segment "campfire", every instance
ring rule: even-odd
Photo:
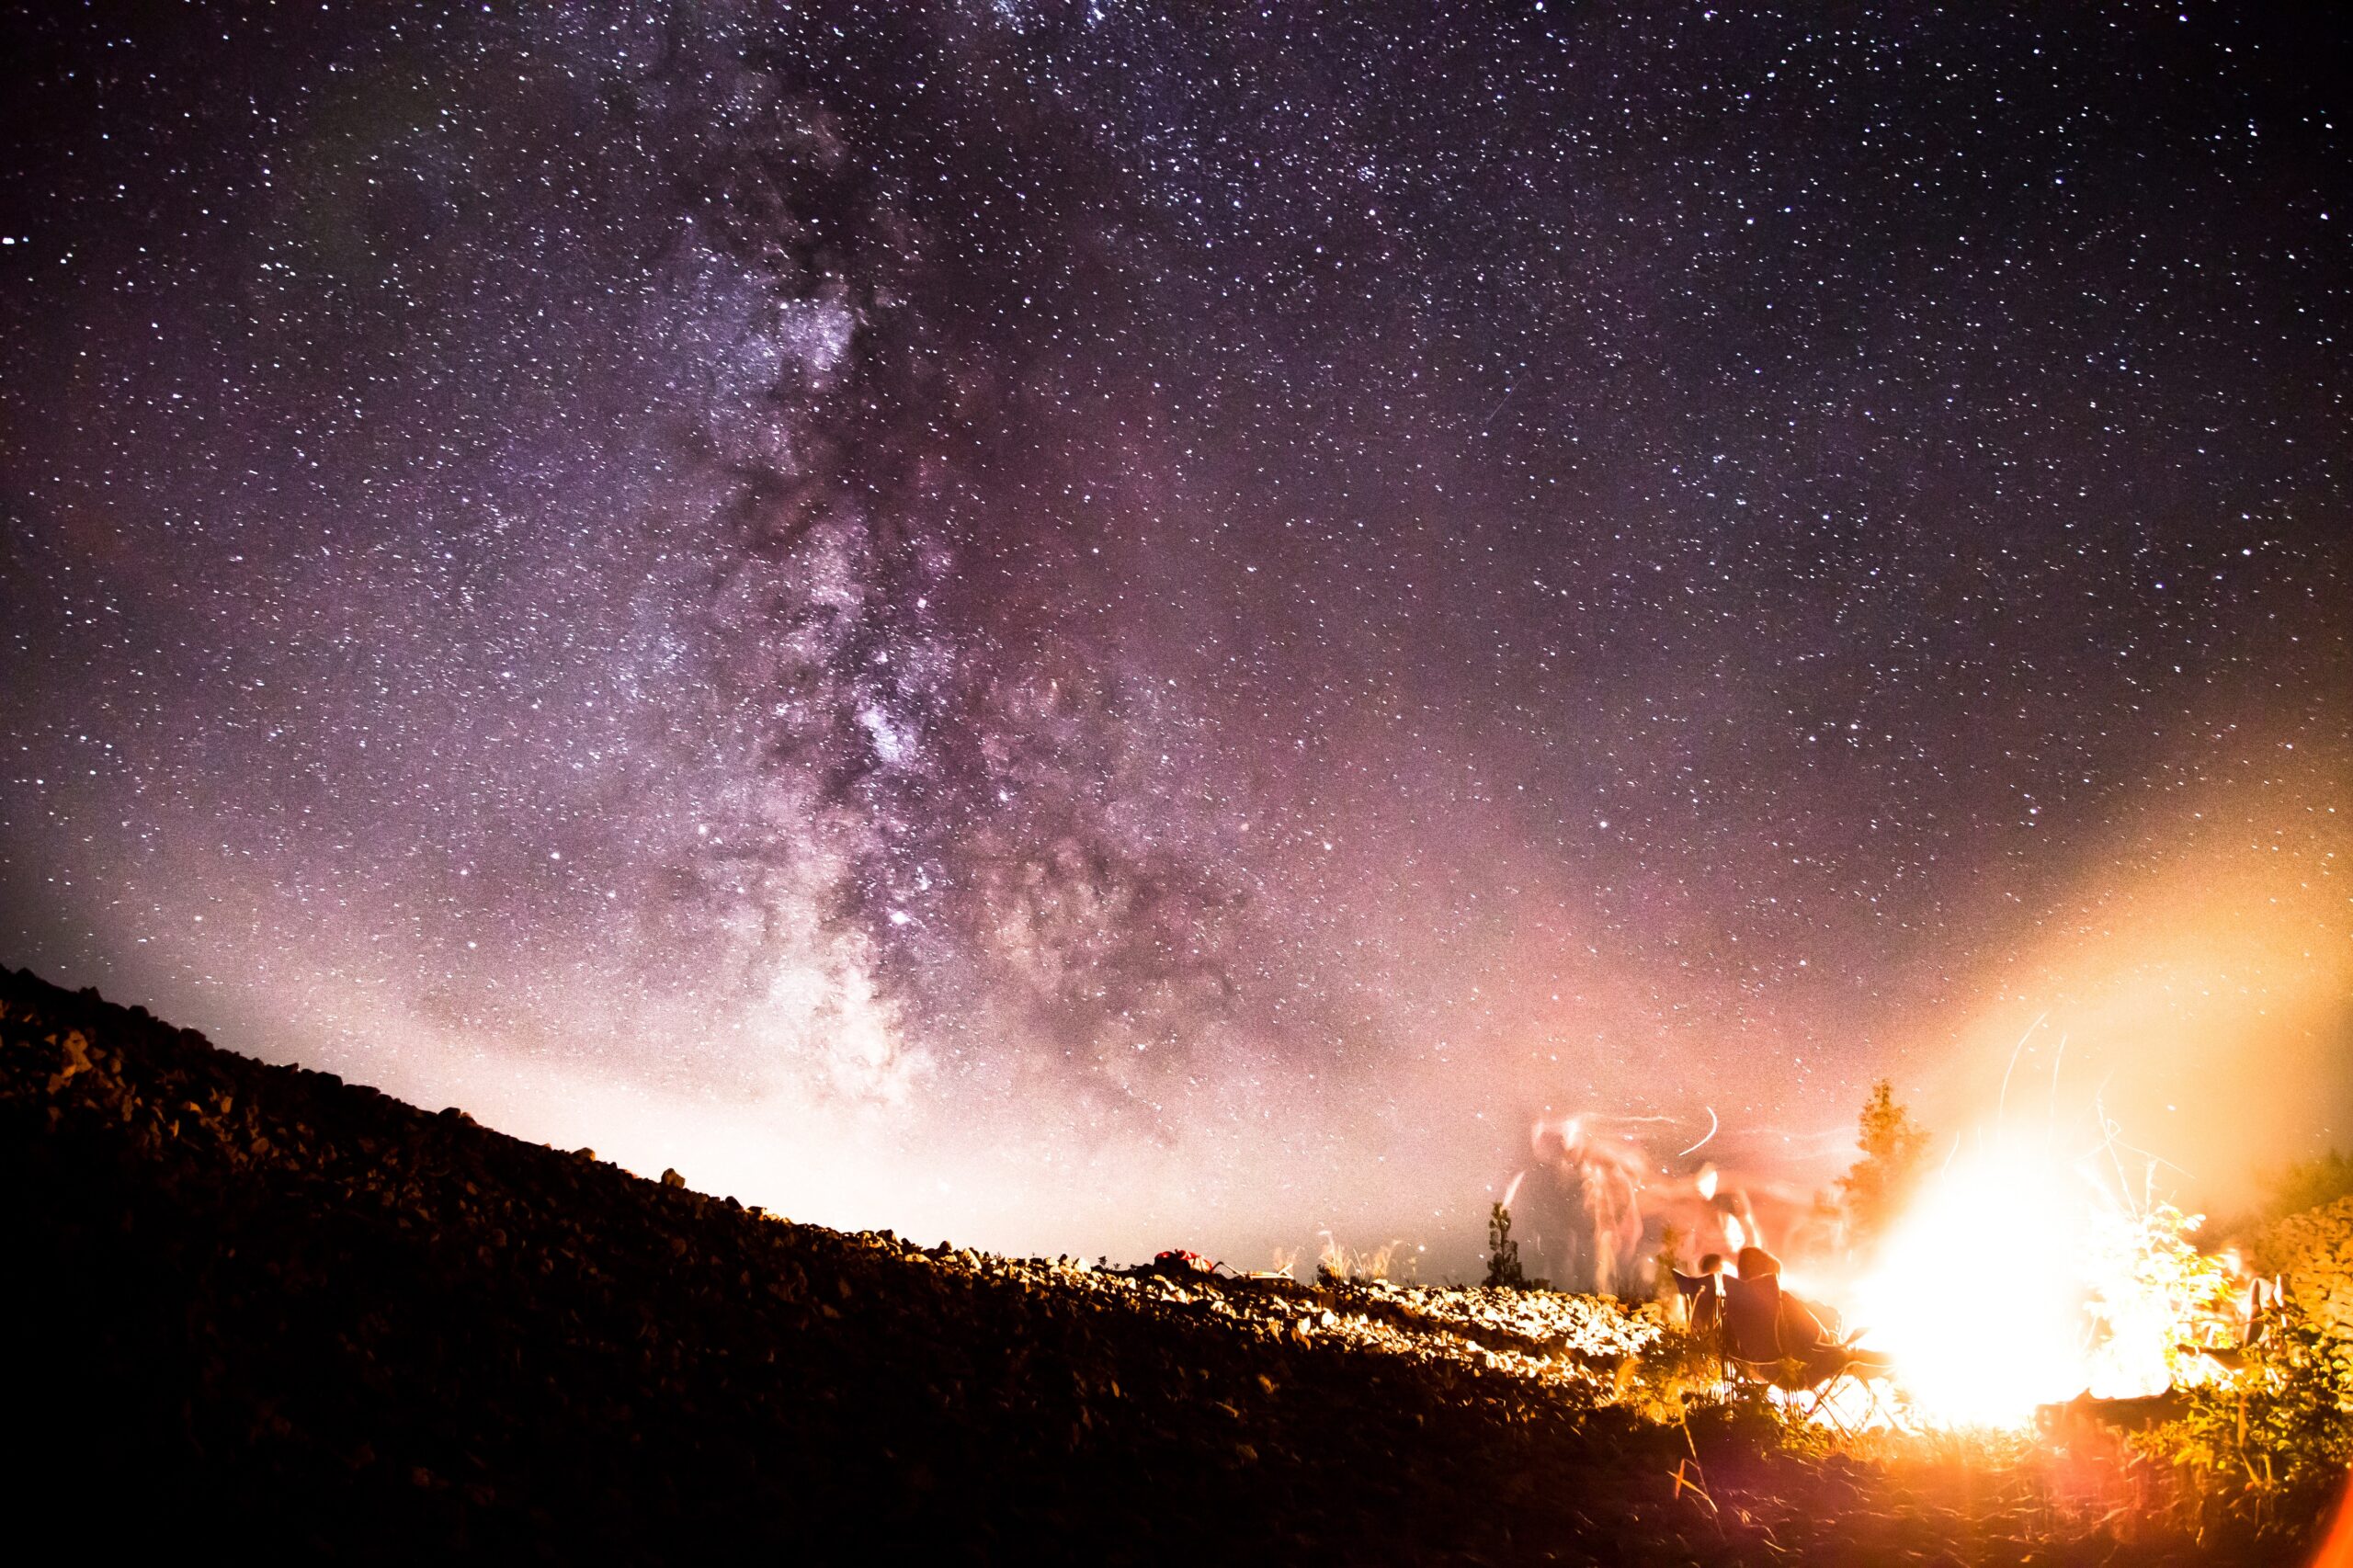
[[[1995,1117],[1933,1155],[1928,1138],[1881,1085],[1862,1116],[1862,1159],[1832,1192],[1805,1195],[1790,1183],[1705,1164],[1680,1176],[1644,1143],[1635,1119],[1588,1114],[1538,1122],[1534,1148],[1574,1200],[1598,1289],[1642,1291],[1647,1281],[1627,1281],[1621,1266],[1646,1234],[1661,1236],[1665,1267],[1719,1256],[1732,1276],[1752,1254],[1808,1317],[1814,1371],[1799,1403],[1842,1426],[1887,1424],[1915,1429],[2024,1431],[2044,1408],[2085,1401],[2113,1407],[2230,1378],[2240,1361],[2259,1286],[2230,1253],[2208,1254],[2196,1244],[2202,1219],[2175,1206],[2162,1178],[2167,1163],[2132,1146],[2097,1104],[2074,1119],[2039,1115],[2030,1130]],[[1697,1292],[1725,1299],[1688,1273],[1677,1278],[1687,1316]]]
[[[2133,1399],[2222,1374],[2221,1364],[2202,1352],[2233,1345],[2245,1325],[2233,1313],[2235,1281],[2223,1261],[2200,1254],[2188,1238],[2200,1222],[2162,1199],[2148,1175],[2130,1185],[2110,1137],[2093,1154],[2068,1158],[1994,1131],[1928,1176],[1865,1272],[1842,1292],[1852,1322],[1893,1361],[1894,1381],[1920,1421],[1941,1426],[2013,1427],[2029,1424],[2039,1408],[2086,1395],[2102,1400]]]

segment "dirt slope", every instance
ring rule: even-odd
[[[1165,1280],[951,1252],[795,1224],[406,1105],[327,1074],[259,1064],[146,1016],[0,971],[0,1222],[13,1283],[0,1292],[0,1323],[17,1349],[11,1426],[37,1437],[35,1460],[6,1471],[18,1506],[73,1520],[90,1547],[241,1545],[268,1552],[409,1562],[427,1554],[603,1562],[700,1562],[745,1551],[824,1561],[913,1546],[950,1559],[1142,1561],[1196,1555],[1504,1562],[2018,1561],[2037,1547],[2006,1521],[1927,1506],[1871,1525],[1864,1473],[1784,1471],[1710,1450],[1720,1514],[1673,1489],[1686,1436],[1603,1403],[1624,1357],[1652,1332],[1610,1306],[1576,1298]]]

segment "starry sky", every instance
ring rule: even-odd
[[[1464,1267],[1540,1117],[1600,1110],[1669,1156],[1717,1116],[1727,1156],[1810,1180],[1836,1169],[1867,1084],[1885,1073],[1944,1134],[2016,1074],[2101,1110],[2218,1192],[2264,1160],[2353,1143],[2348,437],[2348,52],[2325,8],[1540,6],[767,5],[53,7],[13,16],[0,216],[0,958],[307,1064],[810,1218],[1056,1253],[1191,1245],[1251,1263],[1323,1231]]]

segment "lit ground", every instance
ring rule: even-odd
[[[413,1561],[429,1554],[570,1561],[704,1561],[744,1551],[831,1559],[914,1544],[954,1558],[1130,1560],[1206,1554],[1501,1562],[2160,1562],[2211,1561],[2157,1517],[2103,1435],[2009,1450],[1921,1437],[1812,1456],[1790,1450],[1756,1414],[1703,1404],[1671,1421],[1647,1324],[1601,1301],[1550,1294],[1169,1278],[952,1252],[806,1227],[409,1107],[325,1075],[264,1066],[133,1014],[13,974],[1,979],[0,1123],[21,1430],[44,1434],[38,1462],[9,1473],[26,1506],[78,1506],[95,1542],[278,1541],[334,1558]]]

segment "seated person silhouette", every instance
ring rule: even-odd
[[[1744,1247],[1737,1256],[1738,1278],[1726,1279],[1723,1313],[1727,1355],[1752,1374],[1785,1387],[1811,1388],[1849,1370],[1877,1371],[1885,1369],[1883,1357],[1853,1347],[1851,1335],[1841,1338],[1836,1314],[1781,1289],[1779,1260],[1759,1247]]]

